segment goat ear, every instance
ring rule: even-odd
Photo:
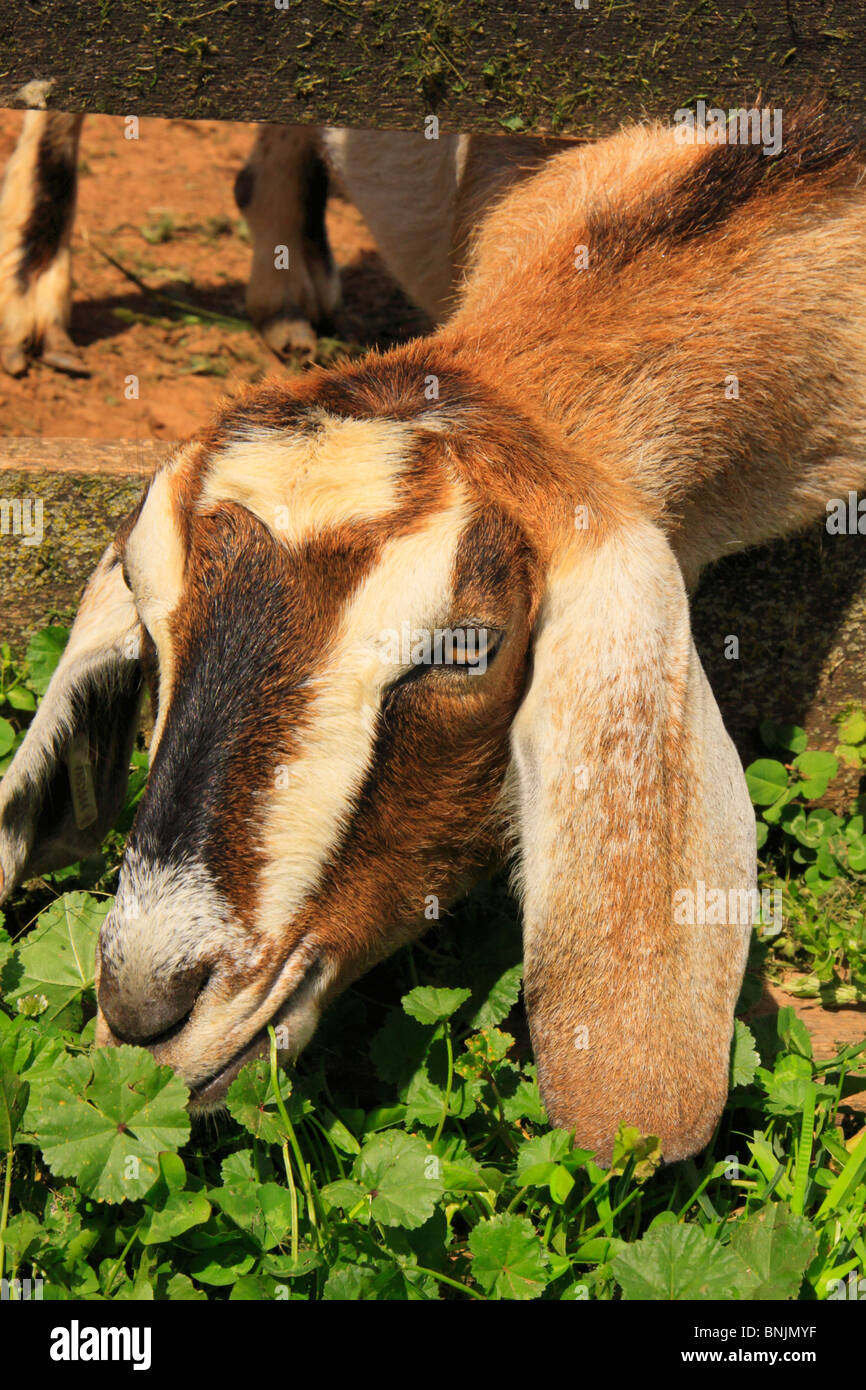
[[[709,1141],[726,1099],[734,1010],[747,956],[756,880],[755,823],[743,773],[692,643],[685,590],[673,553],[657,528],[643,522],[560,556],[550,568],[536,633],[532,680],[512,728],[524,903],[525,994],[541,1089],[552,1124],[576,1131],[576,1140],[608,1163],[620,1121],[660,1138],[668,1162],[694,1154]],[[689,891],[699,919],[711,889],[723,889],[739,925],[689,925]]]
[[[140,626],[133,599],[123,579],[119,558],[112,542],[104,554],[85,591],[64,652],[23,741],[0,785],[0,902],[25,878],[71,863],[97,848],[120,812],[128,781],[130,757],[138,723],[142,686],[139,656]]]

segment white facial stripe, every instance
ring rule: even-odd
[[[134,848],[124,857],[115,902],[100,934],[101,958],[111,964],[127,988],[135,994],[145,993],[160,979],[169,977],[178,970],[215,957],[220,951],[237,958],[249,944],[248,934],[234,921],[227,902],[216,887],[206,869],[192,861],[176,866],[144,861]]]
[[[125,550],[125,562],[141,617],[157,648],[159,659],[159,714],[150,745],[152,759],[162,735],[174,680],[174,656],[168,623],[182,596],[186,553],[179,533],[171,492],[171,478],[179,463],[179,459],[170,467],[160,471],[154,478],[140,515],[128,539]]]
[[[283,542],[290,545],[340,524],[377,519],[397,507],[397,487],[414,432],[410,426],[394,420],[359,420],[340,418],[317,412],[321,428],[314,434],[250,427],[239,433],[223,448],[215,452],[203,487],[200,508],[206,508],[223,501],[235,502],[247,508]]]
[[[302,974],[311,953],[299,952],[273,987],[263,995],[260,964],[261,940],[238,925],[230,906],[206,867],[192,860],[179,865],[145,862],[133,849],[124,858],[116,900],[100,934],[100,969],[104,961],[130,997],[146,998],[162,979],[170,980],[177,971],[200,964],[215,964],[217,992],[202,1000],[179,1037],[157,1048],[157,1059],[169,1061],[191,1086],[210,1075],[272,1017],[278,1003]],[[314,1029],[317,1015],[313,999],[309,1019],[299,1018],[290,1028],[292,1040],[299,1050]],[[243,972],[249,983],[219,988],[219,963],[226,960]]]
[[[349,602],[327,667],[318,674],[301,753],[286,760],[280,777],[280,750],[274,749],[275,787],[259,840],[267,858],[260,886],[259,930],[277,940],[317,884],[328,857],[338,843],[354,801],[370,768],[377,712],[383,688],[404,669],[383,660],[381,634],[406,622],[417,628],[441,625],[450,610],[455,553],[469,512],[466,497],[455,489],[451,507],[438,511],[422,530],[389,542],[375,568]]]

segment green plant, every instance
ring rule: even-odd
[[[807,969],[807,976],[787,986],[793,994],[821,998],[827,1004],[851,1004],[866,1001],[866,842],[863,798],[858,797],[851,812],[838,813],[812,803],[826,794],[839,771],[839,756],[852,768],[866,739],[866,714],[851,706],[838,717],[842,742],[833,753],[809,750],[807,736],[802,728],[765,721],[760,730],[766,746],[781,756],[759,759],[746,768],[746,780],[757,811],[757,840],[765,862],[764,878],[782,888],[785,930],[771,945],[778,963]]]
[[[815,893],[825,892],[836,877],[863,873],[866,869],[866,844],[863,809],[859,802],[850,815],[838,815],[823,807],[810,808],[809,804],[823,797],[839,769],[838,758],[827,751],[809,751],[806,732],[797,726],[785,726],[766,721],[761,726],[762,738],[768,746],[787,755],[785,761],[775,758],[761,758],[746,768],[746,779],[753,802],[759,808],[758,847],[786,852],[788,863],[799,868],[805,881]]]
[[[278,1072],[275,1053],[247,1066],[229,1090],[227,1120],[216,1135],[191,1130],[183,1083],[139,1048],[91,1051],[92,975],[73,968],[72,959],[86,959],[107,904],[82,893],[64,895],[19,944],[3,940],[4,1011],[0,1012],[0,1132],[12,1200],[1,1230],[8,1278],[25,1269],[40,1273],[52,1298],[435,1299],[821,1297],[864,1260],[863,1215],[866,1198],[866,1130],[847,1140],[838,1123],[839,1102],[866,1083],[852,1074],[866,1045],[815,1064],[806,1031],[789,1009],[751,1029],[738,1022],[732,1062],[732,1094],[715,1146],[703,1159],[660,1172],[658,1144],[623,1125],[611,1169],[604,1171],[564,1132],[547,1128],[534,1074],[516,1038],[502,1027],[520,982],[517,964],[494,975],[476,957],[459,987],[417,986],[384,1011],[370,1048],[377,1079],[329,1072],[324,1059],[340,1038],[348,1054],[365,1000],[348,995],[329,1022],[329,1047],[291,1076]]]
[[[216,1124],[190,1123],[184,1083],[140,1048],[94,1049],[93,947],[112,898],[107,888],[82,889],[80,864],[65,881],[45,883],[34,912],[33,888],[16,896],[0,942],[0,1276],[42,1276],[45,1298],[219,1300],[813,1299],[834,1296],[851,1271],[866,1271],[866,1132],[845,1108],[849,1096],[866,1088],[866,1042],[819,1063],[813,1058],[809,1034],[790,1008],[734,1029],[730,1097],[713,1142],[699,1159],[663,1169],[657,1140],[623,1124],[609,1170],[546,1122],[520,1003],[520,934],[516,907],[501,880],[482,884],[430,938],[386,961],[337,1001],[291,1075],[278,1069],[273,1031],[270,1053],[245,1067],[229,1090],[226,1116]],[[6,653],[2,689],[32,688],[33,665],[15,666]],[[836,892],[857,890],[856,872],[846,868],[814,910],[828,910]],[[120,829],[127,829],[147,766],[139,760]],[[17,739],[32,712],[9,705]],[[781,830],[778,851],[784,867],[791,837]]]
[[[835,754],[847,767],[860,769],[866,765],[866,711],[855,705],[850,705],[836,717],[835,721],[839,726],[839,735],[840,741],[835,750]]]
[[[140,228],[141,236],[151,245],[167,242],[174,237],[176,230],[175,218],[170,214],[164,212],[154,221]]]
[[[0,777],[5,773],[24,735],[25,730],[37,706],[37,700],[44,694],[68,638],[68,630],[60,626],[51,626],[41,630],[29,643],[24,661],[14,662],[9,644],[0,644]]]

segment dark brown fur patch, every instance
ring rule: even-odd
[[[308,254],[319,257],[329,271],[334,263],[326,228],[325,218],[329,187],[329,177],[326,165],[315,149],[309,148],[305,153],[302,175],[303,236]]]
[[[23,252],[16,276],[22,292],[26,292],[30,284],[54,259],[73,218],[77,191],[77,131],[70,123],[75,120],[62,112],[49,116],[39,144],[33,191],[33,201],[23,237]]]
[[[631,263],[648,250],[681,245],[718,230],[745,205],[757,199],[777,197],[798,190],[812,198],[819,189],[852,185],[866,156],[863,132],[822,108],[795,107],[782,115],[783,143],[778,155],[765,155],[762,145],[729,142],[707,146],[704,157],[679,178],[642,197],[637,205],[593,213],[588,220],[590,266],[606,271]]]

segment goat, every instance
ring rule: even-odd
[[[866,218],[860,145],[820,113],[791,114],[778,157],[746,145],[681,143],[676,129],[646,125],[552,156],[488,207],[474,233],[472,265],[454,313],[433,335],[355,362],[252,388],[171,457],[111,542],[84,594],[65,654],[0,789],[0,863],[7,895],[27,875],[79,858],[99,843],[121,804],[142,689],[149,686],[156,714],[149,781],[128,840],[115,903],[101,931],[97,964],[100,1044],[141,1043],[188,1082],[194,1112],[218,1107],[239,1067],[267,1049],[267,1024],[283,1025],[286,1057],[305,1046],[328,999],[424,928],[431,893],[447,908],[489,864],[514,856],[524,919],[525,1001],[547,1115],[608,1162],[620,1120],[660,1137],[667,1161],[693,1155],[709,1141],[726,1099],[733,1016],[753,925],[740,914],[690,926],[676,906],[684,889],[750,901],[756,876],[755,822],[742,771],[691,640],[686,587],[712,559],[796,527],[866,475]],[[388,638],[400,629],[474,631],[485,660],[430,661]],[[71,746],[91,795],[72,800],[65,763]],[[729,372],[739,377],[738,400],[724,391]]]
[[[236,179],[235,196],[251,231],[255,251],[247,293],[247,313],[266,341],[278,353],[289,347],[308,346],[313,337],[311,322],[332,315],[340,300],[322,216],[324,200],[310,193],[325,166],[365,218],[385,265],[416,305],[437,325],[453,310],[472,257],[474,234],[487,207],[554,153],[577,142],[572,140],[441,132],[434,141],[414,132],[328,128],[306,129],[261,125],[248,160]],[[292,172],[300,164],[296,143],[300,137],[321,156],[322,164],[310,165],[303,190],[294,186]],[[291,277],[275,266],[274,247],[285,243],[286,230],[292,229],[288,260],[297,270]]]
[[[411,297],[437,324],[451,308],[470,252],[471,235],[485,205],[565,142],[534,138],[444,134],[434,142],[409,132],[259,125],[250,155],[235,179],[235,200],[250,229],[253,253],[246,298],[248,316],[274,352],[315,349],[314,324],[329,321],[340,303],[340,283],[324,223],[330,170],[368,221],[385,263]],[[22,375],[34,353],[56,369],[79,375],[87,374],[87,365],[69,336],[72,300],[71,241],[77,191],[78,149],[84,116],[32,109],[26,113],[19,140],[8,164],[0,196],[0,365],[12,375]],[[274,253],[285,245],[288,264]]]
[[[0,193],[0,363],[11,376],[25,373],[30,352],[40,352],[47,365],[75,374],[86,374],[86,367],[68,333],[72,304],[71,239],[77,191],[77,159],[83,115],[30,110],[26,113],[21,134],[8,164]]]
[[[87,375],[87,365],[69,336],[72,299],[71,239],[77,194],[78,149],[84,117],[79,114],[30,109],[25,115],[21,134],[7,166],[0,195],[0,365],[13,376],[26,372],[29,358],[39,353],[46,364],[75,375]],[[267,249],[254,241],[253,284],[264,278],[263,260],[267,254],[272,272],[276,244],[287,244],[290,265],[281,273],[284,299],[295,306],[281,346],[314,347],[315,337],[303,314],[316,321],[333,311],[339,300],[339,283],[323,222],[328,188],[327,174],[316,148],[317,132],[311,128],[285,128],[269,140],[266,128],[260,129],[252,157],[262,168],[260,198],[270,209],[269,229],[278,233]],[[249,297],[255,309],[258,295],[253,287]]]

